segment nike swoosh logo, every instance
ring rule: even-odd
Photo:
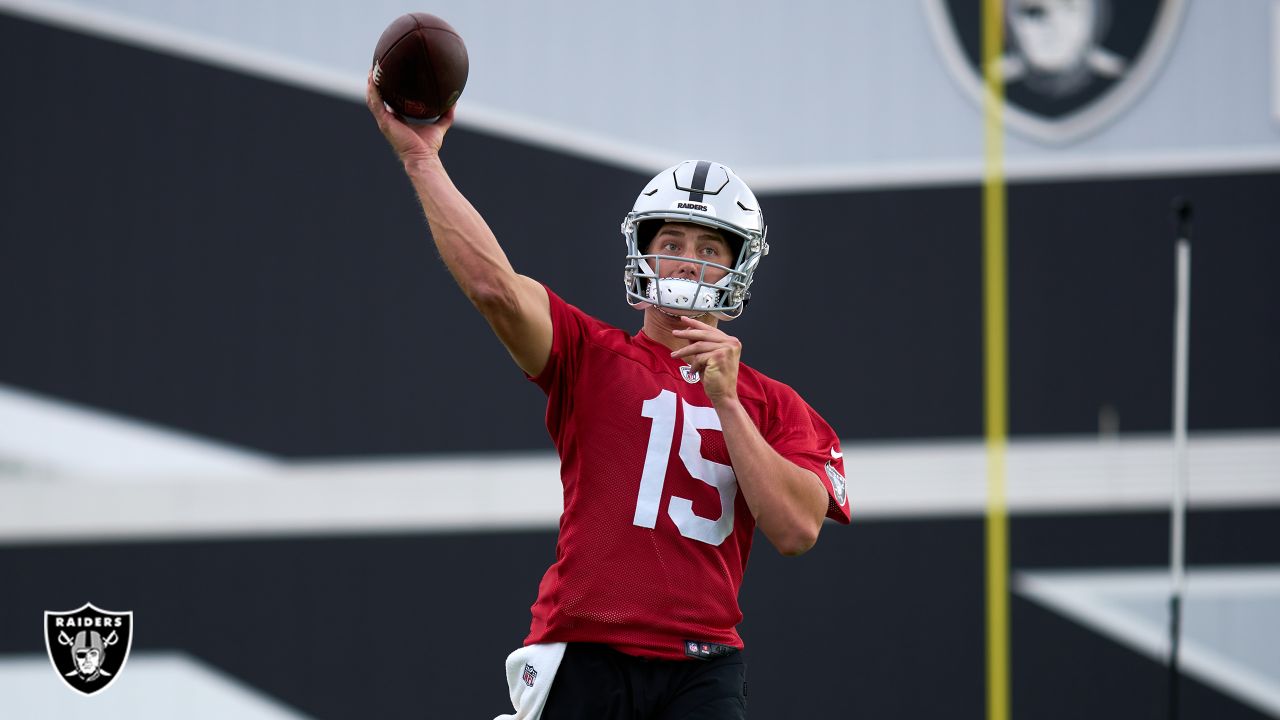
[[[830,450],[830,455],[833,460],[839,459],[843,457],[843,453],[837,452],[834,446]]]

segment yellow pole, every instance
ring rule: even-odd
[[[1003,0],[982,0],[982,65],[985,83],[984,105],[983,259],[984,275],[984,357],[985,429],[987,457],[986,576],[987,666],[987,715],[989,720],[1008,720],[1010,715],[1009,601],[1008,582],[1008,526],[1006,502],[1007,388],[1007,340],[1006,191],[1003,170],[1003,126],[1004,87],[999,60],[1003,53]]]

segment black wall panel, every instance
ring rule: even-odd
[[[1191,277],[1191,325],[1189,421],[1192,430],[1274,427],[1280,424],[1280,379],[1272,369],[1280,366],[1280,283],[1274,279],[1280,264],[1280,219],[1272,199],[1280,190],[1280,176],[1272,174],[1017,185],[1010,189],[1010,393],[1012,430],[1025,433],[1086,432],[1096,427],[1099,407],[1110,404],[1119,415],[1120,430],[1168,430],[1172,416],[1174,279],[1175,257],[1171,199],[1183,194],[1195,205]]]

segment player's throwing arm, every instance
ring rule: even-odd
[[[540,283],[516,273],[486,222],[451,181],[440,158],[440,152],[446,133],[452,125],[455,109],[451,108],[433,124],[406,124],[384,105],[370,73],[366,94],[367,105],[382,132],[402,163],[423,207],[438,252],[461,289],[487,320],[520,368],[531,375],[540,373],[550,352],[552,331],[546,294]]]

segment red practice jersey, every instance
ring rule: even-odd
[[[633,656],[685,659],[692,643],[743,647],[736,628],[742,617],[737,599],[756,524],[738,487],[716,413],[700,382],[665,347],[641,333],[632,336],[582,312],[548,290],[553,327],[553,343],[547,367],[534,380],[548,395],[546,424],[560,456],[564,498],[555,562],[541,581],[527,644],[566,641],[604,643]],[[763,436],[780,455],[810,472],[829,494],[828,516],[844,524],[850,521],[838,436],[791,388],[741,364],[738,379],[739,398]]]

